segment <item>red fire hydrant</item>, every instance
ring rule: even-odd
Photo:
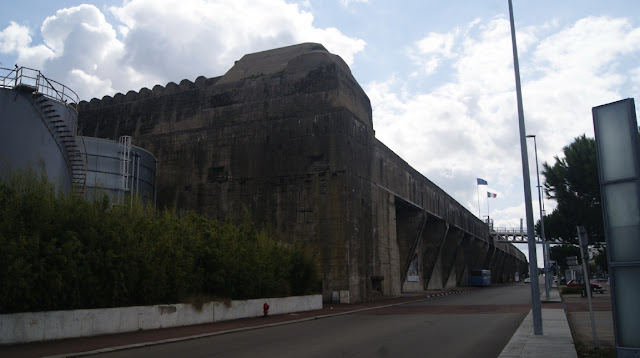
[[[269,310],[269,306],[268,303],[265,302],[263,306],[263,317],[267,317],[269,313],[268,310]]]

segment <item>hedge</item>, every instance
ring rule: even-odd
[[[89,202],[75,195],[63,195],[42,175],[27,169],[5,173],[0,180],[0,313],[87,308],[97,308],[182,302],[206,299],[247,299],[316,293],[319,286],[316,262],[311,249],[302,243],[282,244],[268,230],[259,230],[246,215],[235,223],[214,221],[194,212],[179,215],[175,209],[165,209],[158,212],[136,201],[126,206],[112,206],[106,197],[101,201]]]

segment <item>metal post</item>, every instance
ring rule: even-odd
[[[131,208],[133,205],[134,189],[134,185],[133,180],[135,176],[135,163],[136,159],[135,155],[134,155],[131,162],[131,168],[130,172],[131,174],[130,179],[131,177],[130,192],[130,202]]]
[[[545,237],[546,243],[545,247],[546,251],[546,257],[549,267],[551,274],[549,278],[549,287],[553,288],[553,279],[554,277],[552,268],[551,270],[550,249],[550,241],[552,240],[546,240],[546,238]],[[543,199],[542,203],[541,228],[544,234],[544,218],[546,214],[546,211],[544,205],[544,201]],[[557,273],[558,279],[559,280],[559,270],[556,262],[556,268],[555,268]],[[558,280],[557,286],[558,288],[559,282],[559,281]]]
[[[478,207],[479,213],[478,218],[481,218],[480,199],[479,201],[479,187],[477,184],[477,191]]]
[[[577,230],[582,261],[583,275],[584,287],[588,300],[588,304],[590,315],[594,347],[599,347],[596,331],[594,313],[593,314],[591,291],[591,287],[587,263],[589,257],[587,252],[588,244],[588,240],[585,228],[581,226],[577,226]]]
[[[137,153],[136,156],[136,161],[137,165],[136,170],[136,177],[135,175],[136,181],[136,195],[139,195],[139,181],[140,173],[139,175],[140,165],[140,157]]]
[[[512,1],[508,0],[511,30],[516,88],[519,123],[521,152],[523,174],[525,201],[526,217],[528,237],[529,267],[531,283],[531,293],[533,325],[534,335],[543,335],[538,273],[536,248],[534,227],[532,209],[532,204],[527,149],[523,108],[521,90],[519,68],[517,52],[515,28],[513,14]]]
[[[544,229],[544,222],[542,204],[541,186],[540,183],[539,169],[537,153],[537,143],[535,135],[528,135],[525,137],[534,139],[534,148],[536,164],[537,179],[537,183],[539,203],[540,214],[541,232],[541,236],[543,252],[544,273],[545,285],[546,301],[550,301],[550,291],[549,272],[549,268],[548,251]]]

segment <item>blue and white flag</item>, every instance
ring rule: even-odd
[[[487,181],[483,179],[479,178],[477,178],[477,185],[488,185]]]

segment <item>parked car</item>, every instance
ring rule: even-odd
[[[600,284],[592,282],[590,283],[591,289],[591,291],[594,292],[604,293],[605,291]],[[584,284],[576,281],[577,280],[570,280],[567,284],[568,287],[584,287]]]
[[[526,279],[525,277],[524,283],[530,283],[531,282],[529,277],[527,277]]]

